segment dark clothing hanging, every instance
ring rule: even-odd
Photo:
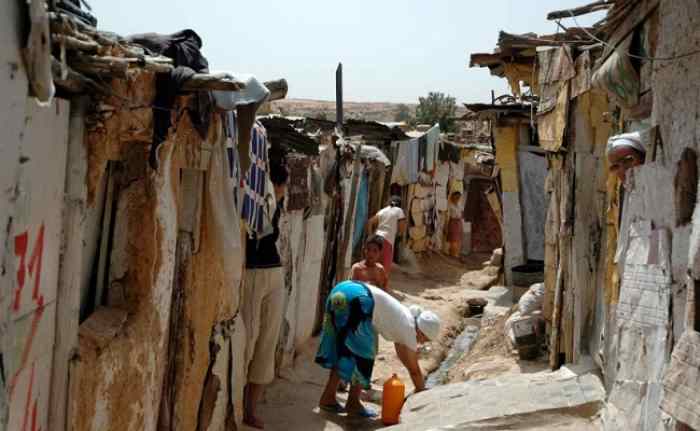
[[[419,171],[428,171],[427,162],[427,152],[428,146],[427,135],[424,135],[418,138],[419,154]]]
[[[270,234],[258,239],[256,234],[248,237],[246,247],[246,268],[270,268],[282,266],[280,257],[276,243],[280,233],[279,224],[280,213],[284,203],[284,200],[279,200],[272,220],[273,232]]]
[[[153,33],[148,33],[130,36],[128,41],[138,44],[155,54],[165,56],[173,60],[174,69],[169,73],[158,74],[156,78],[156,90],[155,105],[153,109],[153,141],[149,157],[149,163],[154,170],[158,168],[157,150],[161,143],[167,138],[168,132],[172,124],[172,110],[178,93],[184,83],[196,73],[208,73],[208,63],[206,59],[201,53],[202,41],[199,35],[192,30],[188,29],[169,35],[164,35]],[[210,92],[197,92],[190,101],[188,111],[194,127],[203,138],[207,137],[211,116],[213,110]]]
[[[438,158],[440,162],[448,161],[458,163],[461,157],[461,149],[455,145],[451,145],[447,143],[441,143],[438,154]]]
[[[88,26],[96,27],[98,22],[97,19],[90,11],[82,9],[80,0],[57,0],[54,6],[56,11],[66,14]]]
[[[310,205],[310,190],[308,182],[308,172],[310,161],[307,157],[288,157],[287,162],[289,170],[288,200],[287,209],[291,211],[296,210],[304,209]]]

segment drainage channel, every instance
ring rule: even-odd
[[[465,328],[454,341],[445,359],[435,371],[429,374],[426,380],[426,386],[428,389],[448,383],[448,374],[450,370],[463,356],[469,352],[478,337],[480,329],[480,322],[476,319],[469,319],[469,323],[465,327]]]

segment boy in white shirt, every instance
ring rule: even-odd
[[[382,263],[387,276],[390,274],[391,266],[393,261],[394,247],[397,234],[404,234],[407,224],[405,213],[401,208],[401,199],[397,196],[393,196],[390,201],[390,205],[382,209],[368,221],[368,228],[369,232],[380,236],[384,239],[382,250]]]

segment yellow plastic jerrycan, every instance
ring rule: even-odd
[[[384,383],[383,389],[382,412],[382,421],[384,425],[394,425],[399,423],[399,419],[405,396],[405,386],[395,373],[393,376]]]

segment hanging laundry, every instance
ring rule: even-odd
[[[246,221],[249,232],[261,234],[264,229],[264,216],[266,205],[265,198],[267,194],[272,192],[271,187],[268,191],[268,173],[269,169],[267,147],[267,141],[265,129],[261,124],[256,123],[252,130],[251,144],[249,150],[249,156],[251,160],[251,164],[243,181],[243,199],[241,211],[242,218]]]
[[[418,138],[419,158],[419,171],[428,171],[427,164],[427,158],[428,144],[426,134]]]
[[[392,175],[391,182],[401,185],[406,185],[410,183],[409,164],[409,148],[410,144],[409,141],[396,142],[397,149],[394,168],[392,171]]]
[[[310,205],[310,193],[308,181],[308,171],[310,162],[307,157],[302,157],[288,156],[287,161],[289,172],[288,197],[287,209],[290,211],[304,209]]]
[[[446,142],[441,142],[439,145],[438,157],[439,161],[443,161],[458,162],[461,157],[461,148],[457,146],[450,144]]]
[[[150,151],[149,164],[154,169],[158,169],[157,151],[159,146],[167,137],[168,132],[172,124],[172,112],[178,92],[184,83],[196,73],[208,72],[208,63],[205,57],[201,54],[202,40],[195,31],[188,29],[169,35],[164,35],[153,33],[140,34],[128,37],[127,41],[140,45],[156,55],[163,55],[173,60],[174,69],[169,73],[159,73],[156,77],[156,94],[153,110],[153,140]],[[207,135],[212,111],[210,92],[197,92],[193,97],[188,111],[194,127],[204,139]]]
[[[427,143],[426,159],[426,163],[425,170],[429,172],[434,171],[437,157],[437,154],[440,137],[440,128],[438,124],[436,124],[425,135]]]
[[[464,161],[462,160],[457,161],[459,162],[451,162],[450,165],[450,177],[453,179],[460,180],[460,181],[464,179],[465,170],[464,165]]]
[[[312,165],[309,170],[309,182],[311,215],[323,215],[323,179],[320,173],[320,168]]]
[[[408,142],[408,184],[415,184],[418,180],[419,165],[420,161],[419,156],[419,151],[420,145],[418,139],[413,139]]]
[[[366,224],[368,219],[369,189],[369,172],[365,169],[361,177],[358,192],[355,212],[354,227],[352,241],[352,249],[355,249],[362,239]]]
[[[237,146],[237,127],[236,116],[233,111],[229,111],[222,114],[224,133],[226,140],[226,150],[228,165],[228,174],[229,178],[236,186],[232,190],[235,208],[240,208],[240,195],[241,188],[237,186],[240,184],[240,168],[236,150]]]
[[[592,77],[592,82],[593,86],[603,89],[613,101],[622,106],[629,109],[634,107],[640,103],[641,82],[640,77],[629,55],[632,44],[634,39],[634,35],[630,35],[621,43],[609,57],[595,72]]]
[[[438,164],[436,171],[435,178],[436,183],[441,186],[446,186],[449,180],[450,168],[450,162],[442,162]]]

